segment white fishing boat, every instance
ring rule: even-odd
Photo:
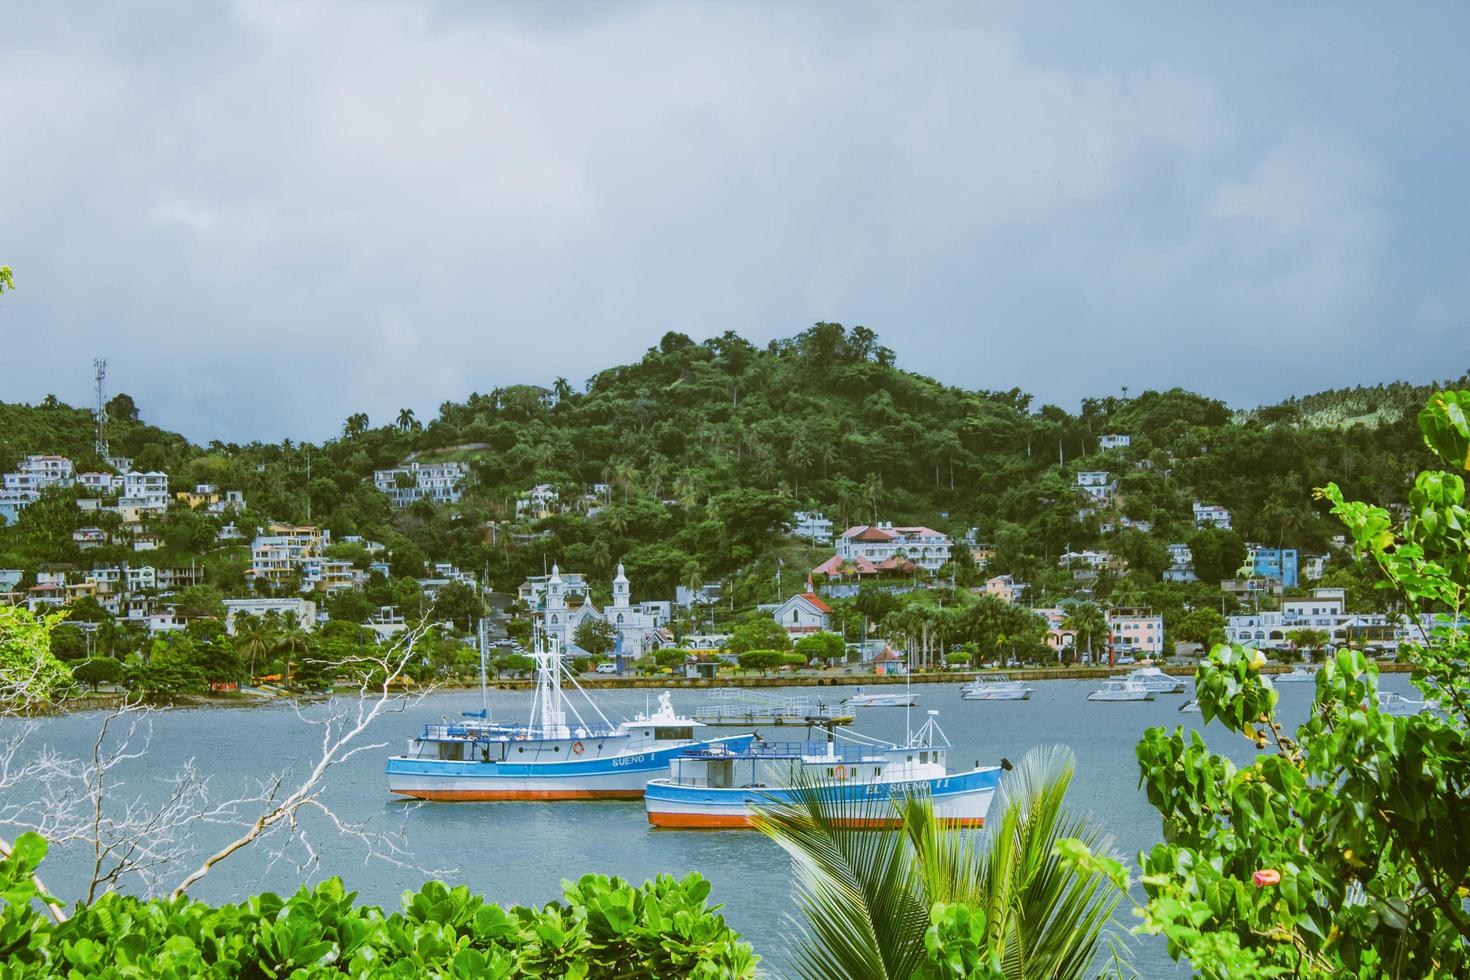
[[[644,799],[649,824],[662,828],[709,829],[749,827],[755,811],[764,804],[800,802],[805,787],[816,787],[824,799],[840,806],[851,805],[852,823],[867,827],[897,825],[900,816],[897,809],[872,804],[927,795],[937,818],[950,826],[982,827],[1000,778],[1001,768],[994,765],[951,774],[945,760],[950,747],[931,710],[926,724],[902,745],[828,728],[826,739],[788,742],[755,742],[740,750],[712,749],[683,751],[670,762],[668,776],[650,781]]]
[[[670,759],[689,748],[741,751],[755,738],[753,733],[714,739],[696,738],[704,723],[675,713],[668,692],[660,693],[657,709],[617,723],[609,721],[569,672],[565,675],[584,697],[590,717],[584,717],[562,691],[562,657],[543,642],[536,642],[537,685],[530,720],[524,724],[493,723],[485,706],[477,719],[426,725],[419,736],[410,740],[406,754],[391,757],[385,766],[391,793],[426,800],[481,801],[641,798],[648,779],[667,770]]]
[[[859,707],[912,707],[917,705],[918,695],[913,694],[906,690],[894,693],[884,692],[868,692],[859,686],[852,695],[841,702],[841,706],[854,708]]]
[[[978,675],[973,681],[966,684],[961,688],[961,699],[976,701],[1011,701],[1028,699],[1035,688],[1027,686],[1024,682],[1012,680],[1002,674],[994,675]]]
[[[1269,677],[1274,684],[1289,683],[1315,683],[1318,667],[1304,664],[1298,664],[1293,667],[1291,671]]]
[[[1088,695],[1088,701],[1142,701],[1155,699],[1155,693],[1148,688],[1129,679],[1110,679],[1105,681],[1102,687]]]
[[[1133,670],[1123,678],[1145,688],[1154,694],[1165,694],[1182,693],[1184,689],[1184,679],[1167,674],[1157,667],[1144,667]]]
[[[1197,699],[1190,699],[1181,705],[1178,710],[1183,713],[1194,713],[1198,714],[1203,713]]]
[[[1398,717],[1407,717],[1437,708],[1436,702],[1409,698],[1394,692],[1380,691],[1377,694],[1377,705],[1380,713]]]

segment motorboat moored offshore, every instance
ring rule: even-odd
[[[1167,674],[1157,667],[1142,667],[1129,672],[1123,679],[1135,684],[1142,686],[1154,694],[1167,694],[1182,693],[1184,689],[1184,679]]]
[[[1001,674],[994,675],[978,675],[975,680],[961,687],[961,696],[963,700],[984,701],[1000,701],[1025,700],[1029,698],[1034,689],[1023,682],[1012,680]]]
[[[1376,696],[1377,706],[1381,714],[1399,717],[1407,717],[1438,708],[1435,702],[1406,697],[1395,692],[1379,691]]]
[[[853,695],[842,701],[841,705],[845,707],[912,707],[917,705],[918,695],[913,694],[906,690],[894,693],[879,693],[867,692],[861,687],[857,687]]]
[[[1293,667],[1290,672],[1273,675],[1269,678],[1273,684],[1288,683],[1301,683],[1306,682],[1315,683],[1317,674],[1319,668],[1303,664],[1298,664]]]
[[[670,760],[668,776],[650,781],[644,799],[649,824],[661,828],[710,829],[750,827],[755,814],[762,805],[799,803],[811,786],[840,807],[851,806],[849,820],[863,826],[895,826],[901,817],[896,807],[874,807],[874,803],[926,795],[938,819],[953,826],[982,827],[1000,778],[1001,766],[987,766],[951,774],[944,761],[950,747],[931,710],[925,725],[902,745],[828,728],[826,739],[788,742],[754,742],[740,750],[722,746],[685,750]]]
[[[1134,701],[1155,700],[1155,693],[1148,688],[1129,679],[1109,679],[1104,682],[1103,687],[1089,694],[1087,700],[1092,701]]]

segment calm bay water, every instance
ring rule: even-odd
[[[424,723],[478,708],[478,691],[436,695],[380,720],[365,740],[390,745],[355,757],[331,772],[325,800],[346,819],[404,831],[415,865],[446,870],[445,880],[465,884],[496,902],[538,904],[560,896],[560,881],[593,871],[640,881],[664,871],[678,876],[695,869],[710,879],[729,920],[777,970],[790,902],[789,862],[775,845],[756,833],[652,831],[639,802],[410,804],[389,797],[382,762]],[[1093,703],[1085,700],[1093,681],[1039,682],[1030,702],[964,702],[957,685],[917,685],[921,706],[913,712],[914,728],[922,722],[924,709],[940,709],[939,722],[954,745],[952,766],[1018,760],[1033,746],[1059,743],[1071,747],[1079,760],[1070,803],[1100,819],[1128,857],[1158,840],[1159,822],[1138,788],[1134,747],[1143,729],[1151,725],[1198,727],[1201,716],[1178,712],[1187,695],[1162,696],[1150,703]],[[315,761],[321,734],[286,705],[244,709],[209,709],[161,712],[155,716],[147,770],[134,768],[115,792],[152,797],[163,793],[162,779],[191,757],[212,778],[212,795],[226,797],[282,768],[306,769]],[[320,819],[306,823],[323,861],[306,881],[339,874],[363,901],[397,909],[401,891],[417,887],[425,873],[365,860],[358,843],[338,839]],[[291,891],[304,879],[289,860],[270,864],[265,849],[237,855],[220,865],[194,889],[197,897],[222,902],[264,889]],[[36,738],[73,757],[89,753],[99,715],[77,715],[45,720]],[[83,855],[58,853],[48,857],[43,876],[52,890],[71,899],[83,885]],[[899,741],[905,732],[903,708],[858,709],[857,731]],[[1129,938],[1135,965],[1144,976],[1172,975],[1176,970],[1158,942]],[[597,698],[609,718],[642,711],[655,692],[604,691]],[[1304,719],[1313,691],[1311,684],[1281,685],[1281,720],[1293,725]],[[491,691],[492,718],[524,718],[530,700],[527,693]],[[1208,730],[1212,746],[1240,761],[1250,760],[1252,747],[1216,726]],[[198,848],[229,839],[229,829],[201,825]],[[706,696],[703,692],[677,692],[674,707],[690,711]],[[1406,674],[1383,677],[1384,689],[1409,693]],[[790,690],[840,700],[846,688]],[[18,722],[0,720],[0,736],[12,732]],[[767,737],[791,737],[789,728],[768,730]],[[323,706],[311,706],[306,717],[320,716]],[[1125,927],[1133,922],[1126,908],[1120,914]]]

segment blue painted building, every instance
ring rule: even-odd
[[[1297,549],[1257,548],[1254,553],[1252,563],[1253,571],[1255,575],[1274,580],[1287,588],[1296,588],[1299,580],[1299,563]]]

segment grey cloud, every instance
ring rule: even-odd
[[[1470,23],[1464,8],[1426,5],[1354,16],[1196,7],[1141,21],[1141,9],[852,5],[639,5],[242,4],[158,4],[150,11],[45,5],[14,12],[0,41],[0,260],[15,267],[20,290],[0,303],[0,398],[85,400],[89,357],[102,354],[151,418],[199,438],[322,437],[357,409],[379,418],[509,382],[573,379],[638,355],[665,331],[783,336],[821,318],[870,325],[898,350],[901,364],[958,384],[1025,388],[1060,404],[1127,386],[1186,384],[1237,402],[1276,398],[1310,387],[1445,373],[1439,352],[1401,348],[1405,327],[1441,341],[1467,326],[1464,174],[1470,135],[1452,125],[1469,72],[1453,41]]]

